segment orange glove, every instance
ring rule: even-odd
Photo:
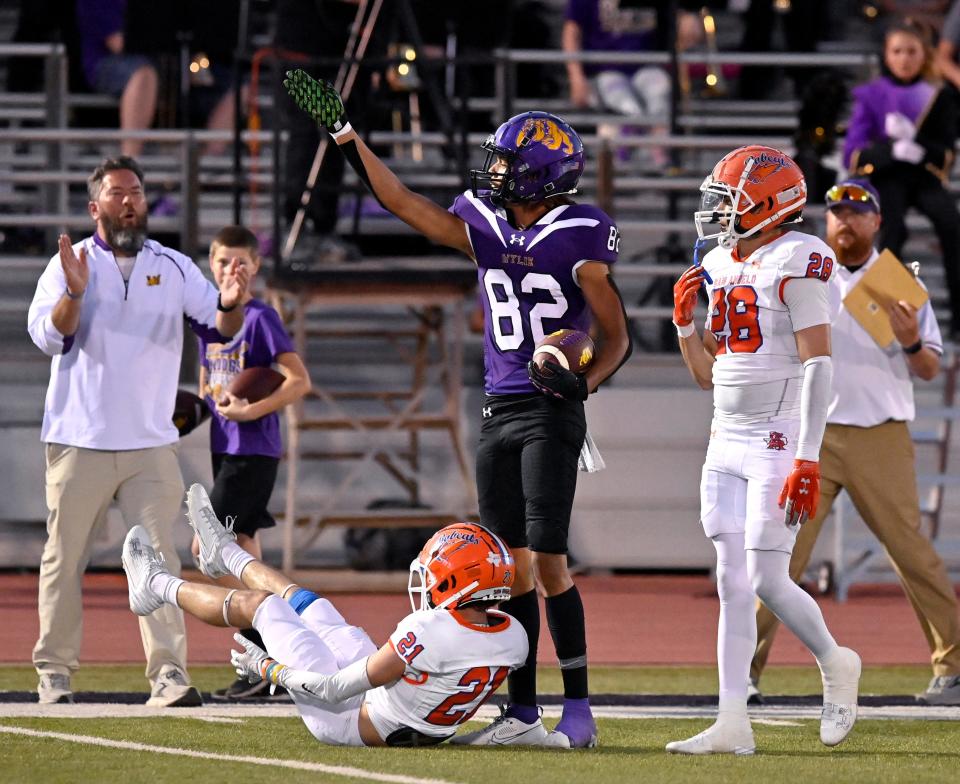
[[[820,495],[820,471],[818,462],[796,459],[794,463],[794,467],[788,475],[778,498],[778,506],[785,510],[785,524],[789,526],[802,525],[807,519],[815,516],[818,507]]]
[[[687,269],[676,282],[673,289],[674,304],[673,321],[675,325],[683,327],[692,323],[699,289],[704,279],[704,271],[701,266],[695,265]]]

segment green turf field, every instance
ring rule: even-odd
[[[429,749],[347,749],[319,746],[297,718],[239,718],[203,721],[172,710],[169,717],[109,718],[107,704],[98,718],[0,716],[0,781],[28,784],[109,783],[233,784],[384,781],[400,783],[489,784],[591,782],[666,782],[788,784],[792,782],[944,784],[955,779],[960,768],[960,721],[898,720],[861,720],[848,741],[833,750],[820,745],[816,720],[753,724],[758,750],[756,757],[676,757],[663,752],[665,742],[690,736],[710,724],[710,719],[600,719],[600,747],[594,750],[567,752],[517,748],[463,749],[447,745]],[[716,693],[716,674],[712,668],[595,668],[591,683],[597,693]],[[73,681],[75,690],[145,691],[141,668],[136,666],[85,666]],[[930,672],[926,667],[866,668],[863,693],[908,694],[924,688]],[[769,693],[811,694],[819,691],[818,671],[813,668],[771,668],[763,685]],[[33,690],[36,678],[30,667],[0,667],[0,690]],[[204,691],[222,686],[231,674],[226,667],[194,667],[194,679]],[[2,728],[17,728],[46,733],[62,733],[65,737],[11,735]],[[544,670],[544,691],[556,691],[560,683],[556,671]],[[122,748],[103,746],[103,742],[128,744]],[[83,735],[83,743],[69,741]]]
[[[591,691],[595,693],[628,694],[644,693],[661,694],[717,694],[717,670],[712,667],[658,667],[594,667],[590,669]],[[84,665],[73,679],[74,691],[108,691],[125,692],[144,691],[147,687],[142,665]],[[931,676],[929,667],[919,665],[891,667],[865,667],[860,690],[865,694],[912,694],[924,690]],[[761,684],[765,693],[799,695],[818,694],[821,690],[819,671],[812,661],[810,667],[770,667]],[[37,678],[32,666],[0,666],[0,691],[32,691],[36,689]],[[233,680],[233,671],[227,666],[192,666],[189,671],[197,687],[206,692],[222,688]],[[560,693],[562,688],[558,669],[544,667],[539,670],[539,682],[544,693]]]

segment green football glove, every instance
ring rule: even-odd
[[[295,69],[286,73],[287,78],[282,83],[299,108],[309,115],[319,124],[335,135],[344,130],[349,124],[340,94],[334,86],[325,80],[316,80],[301,69]]]

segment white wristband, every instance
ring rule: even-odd
[[[692,336],[696,331],[692,321],[685,325],[679,325],[675,324],[678,336],[681,338],[686,338]]]
[[[330,133],[334,140],[338,140],[342,136],[352,131],[353,130],[351,125],[348,121],[340,130],[335,132],[331,130]]]

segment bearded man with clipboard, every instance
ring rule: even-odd
[[[933,677],[925,691],[917,695],[918,701],[939,705],[960,705],[960,628],[955,590],[930,540],[921,531],[913,446],[907,424],[914,419],[913,375],[927,382],[939,373],[943,342],[926,289],[890,252],[879,253],[873,245],[882,223],[878,192],[866,180],[845,180],[827,192],[827,242],[836,254],[838,268],[831,284],[833,382],[826,429],[821,448],[821,498],[818,513],[801,527],[790,562],[790,576],[797,581],[805,571],[818,534],[841,488],[846,490],[862,519],[885,547],[915,611],[930,648]],[[751,668],[752,699],[761,700],[758,686],[779,622],[762,604],[758,610],[758,646]]]

